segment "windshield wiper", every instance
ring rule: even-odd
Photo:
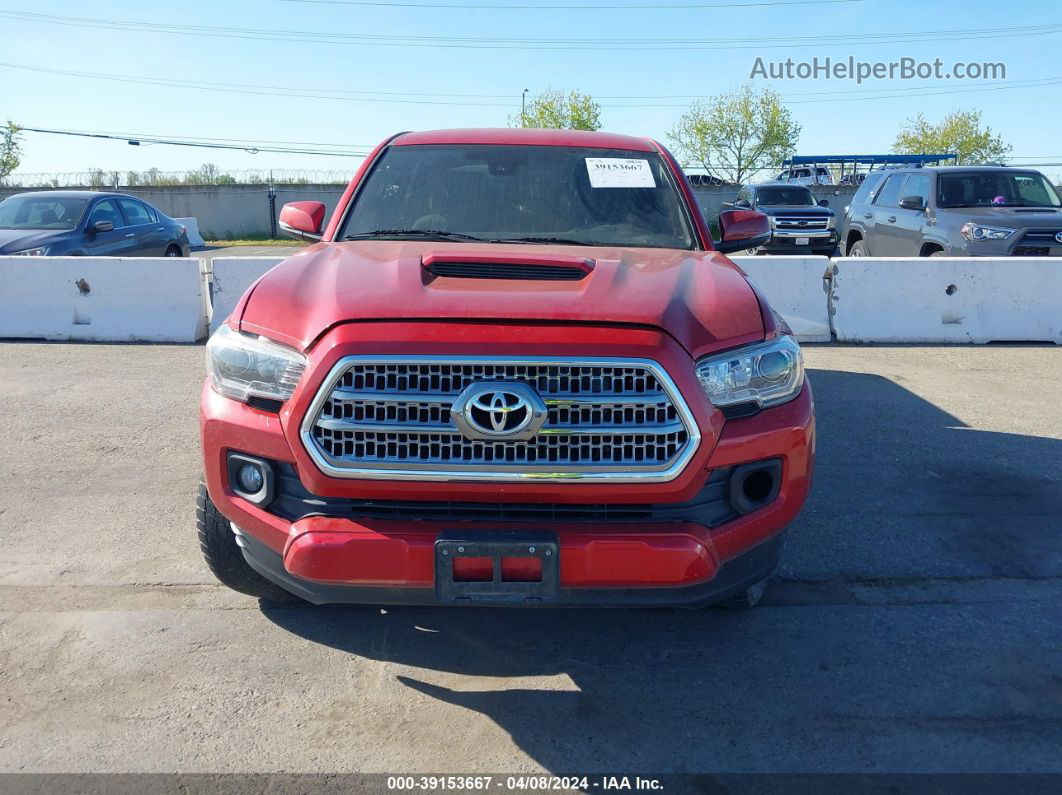
[[[442,240],[477,241],[483,242],[483,239],[470,235],[440,230],[402,229],[383,229],[369,232],[356,233],[344,236],[344,241],[397,237],[428,238]]]
[[[528,236],[526,237],[521,237],[497,239],[492,239],[487,242],[496,243],[519,243],[542,244],[573,245],[590,246],[595,244],[570,238],[546,236]]]

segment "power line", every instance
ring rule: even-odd
[[[983,87],[969,87],[941,90],[923,90],[917,97],[956,95],[996,91],[1038,88],[1062,83],[1062,77],[1055,77],[1034,84],[1018,85],[994,85]],[[825,97],[818,99],[801,99],[791,100],[784,96],[780,99],[785,105],[826,103],[833,102],[849,102],[897,99],[910,99],[912,95],[904,93],[893,93],[880,95]],[[601,106],[604,107],[683,108],[689,105],[666,103],[657,103],[625,106],[621,105]],[[921,87],[927,89],[936,87]],[[833,92],[821,92],[829,94]]]
[[[443,3],[391,2],[363,0],[278,0],[282,2],[328,5],[339,5],[369,7],[392,7],[426,9],[501,10],[555,11],[562,10],[654,10],[736,9],[759,7],[779,7],[864,2],[869,0],[793,0],[786,2],[779,0],[765,0],[761,2],[735,3],[679,3],[635,4],[631,5],[615,4],[588,5],[572,4],[523,5],[515,4],[465,4]]]
[[[120,131],[93,131],[64,129],[60,132],[71,133],[102,134],[115,136],[124,139],[148,140],[154,138],[163,138],[171,140],[214,143],[219,142],[227,143],[232,142],[251,145],[268,144],[284,144],[306,146],[321,146],[345,149],[370,150],[375,147],[375,144],[339,144],[328,142],[285,141],[259,139],[207,137],[146,133],[131,133]]]
[[[368,152],[347,152],[316,150],[305,148],[262,146],[249,142],[241,144],[219,143],[210,143],[159,137],[124,135],[20,126],[21,131],[99,139],[120,140],[129,143],[166,145],[213,149],[244,151],[253,154],[265,152],[287,154],[303,154],[323,156],[355,157],[360,158],[367,156]]]
[[[99,131],[70,130],[50,128],[39,128],[19,125],[21,130],[33,132],[127,141],[134,141],[173,145],[184,145],[208,148],[221,148],[243,150],[251,148],[259,152],[284,151],[255,146],[263,142],[250,139],[205,139],[174,134],[170,135],[122,133]],[[368,151],[362,152],[347,152],[301,151],[298,153],[321,154],[333,154],[345,156],[364,157],[368,155]],[[317,143],[293,141],[295,142],[274,142],[308,146],[344,147],[349,145],[329,142]],[[1034,156],[1024,155],[1009,155],[1005,160],[1026,159],[1040,159],[1044,160],[1062,158],[1062,155]],[[239,144],[207,143],[211,141],[226,142],[239,141]],[[1054,163],[1042,163],[1046,165],[1054,165]]]
[[[367,154],[376,144],[341,144],[328,142],[287,141],[241,138],[236,139],[230,138],[191,136],[172,134],[140,133],[131,133],[123,131],[96,131],[73,129],[61,129],[56,132],[114,136],[123,140],[130,139],[135,139],[142,142],[157,138],[163,138],[169,141],[181,141],[215,143],[237,143],[241,145],[256,146],[264,144],[282,144],[302,146],[319,146],[333,148],[358,150],[359,155],[363,149]]]
[[[1004,28],[938,30],[902,33],[851,34],[838,41],[824,41],[815,36],[764,37],[747,39],[609,39],[603,44],[601,39],[555,39],[391,35],[387,34],[351,34],[314,31],[295,31],[139,22],[135,21],[36,14],[0,10],[0,16],[25,21],[71,26],[182,35],[274,41],[456,49],[503,49],[604,51],[615,50],[716,50],[789,48],[811,46],[851,46],[855,44],[884,44],[970,40],[1052,35],[1062,31],[1062,24],[1056,23]]]
[[[297,87],[263,86],[176,80],[164,78],[142,77],[57,69],[0,62],[0,67],[63,75],[125,83],[195,89],[205,91],[265,96],[306,98],[353,102],[484,107],[507,107],[513,103],[483,102],[472,102],[425,99],[402,99],[372,96],[365,97],[349,96],[336,96],[329,93],[307,93]]]
[[[328,93],[307,94],[297,87],[271,86],[174,80],[165,78],[138,77],[52,68],[0,62],[0,67],[83,78],[226,93],[332,100],[336,101],[434,105],[472,107],[507,108],[513,105],[513,100],[503,103],[381,97],[333,96],[343,90],[322,89]],[[938,85],[860,90],[839,90],[796,93],[783,95],[782,100],[785,104],[806,104],[863,101],[927,96],[956,95],[979,92],[1036,88],[1062,83],[1062,75],[1021,81],[979,83],[942,89]],[[687,108],[688,103],[606,103],[602,104],[602,109],[641,108]],[[598,99],[639,99],[650,100],[683,99],[704,99],[696,95],[594,96]],[[285,141],[261,141],[265,143],[291,144]],[[792,99],[792,97],[821,97],[817,99]],[[398,97],[418,96],[394,92]],[[360,148],[372,148],[368,145],[350,145]],[[438,94],[437,96],[478,96]],[[392,92],[372,92],[376,94],[387,94]],[[221,139],[209,138],[204,140],[216,141]]]
[[[104,73],[61,69],[31,65],[0,62],[0,67],[77,77],[211,90],[238,91],[242,93],[259,93],[272,96],[307,96],[313,98],[347,99],[346,96],[332,97],[319,94],[306,94],[302,87],[186,80],[146,76],[134,77]],[[356,89],[321,88],[325,94],[349,95],[353,100],[374,101],[373,97],[452,97],[478,99],[506,99],[504,103],[471,103],[416,99],[408,100],[414,104],[447,104],[492,107],[509,107],[512,103],[512,94],[490,94],[423,92],[402,92]],[[847,94],[868,96],[883,92],[918,92],[939,89],[939,84],[925,86],[890,87],[874,89],[833,89],[821,91],[787,93],[784,97],[793,97]],[[1032,87],[1051,84],[1060,77],[1047,77],[1024,80],[987,82],[956,86],[956,91],[995,87]],[[618,99],[622,100],[703,99],[704,94],[624,95],[602,95],[595,92],[592,97],[604,100]],[[388,100],[398,102],[405,100]]]

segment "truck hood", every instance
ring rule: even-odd
[[[795,205],[791,206],[781,205],[758,206],[759,211],[769,215],[796,213],[803,214],[810,216],[820,216],[829,217],[835,214],[830,208],[817,205],[812,206],[806,205]]]
[[[317,244],[282,262],[259,281],[237,311],[241,328],[306,351],[331,326],[350,321],[469,319],[503,322],[547,321],[559,324],[581,323],[653,326],[668,332],[693,355],[762,338],[764,329],[759,302],[740,269],[718,252],[647,248],[517,245],[513,246],[401,241],[360,241]],[[432,254],[452,257],[466,253],[470,256],[484,255],[583,258],[594,261],[591,273],[578,281],[535,281],[434,276],[422,266],[422,258]]]

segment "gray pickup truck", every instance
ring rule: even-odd
[[[840,228],[843,251],[849,256],[913,257],[918,256],[1062,256],[1062,205],[1058,192],[1041,173],[1031,170],[998,166],[950,167],[887,169],[870,172],[844,212]]]
[[[817,200],[808,187],[786,183],[769,182],[760,184],[742,186],[735,201],[731,203],[724,203],[723,208],[754,209],[767,215],[772,231],[771,240],[756,251],[760,254],[799,254],[810,253],[833,256],[839,239],[835,214],[828,206],[828,200]]]

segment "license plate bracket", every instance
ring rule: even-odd
[[[434,546],[436,599],[440,602],[510,604],[537,604],[557,601],[559,589],[559,543],[555,534],[547,532],[490,532],[471,534],[452,532],[439,534]],[[509,581],[502,578],[502,558],[538,558],[541,562],[541,579],[537,581]],[[454,579],[454,562],[456,558],[491,558],[493,575],[491,580],[460,581]]]
[[[806,237],[797,237],[795,240],[795,245],[800,246],[807,246],[810,242],[810,238]]]

